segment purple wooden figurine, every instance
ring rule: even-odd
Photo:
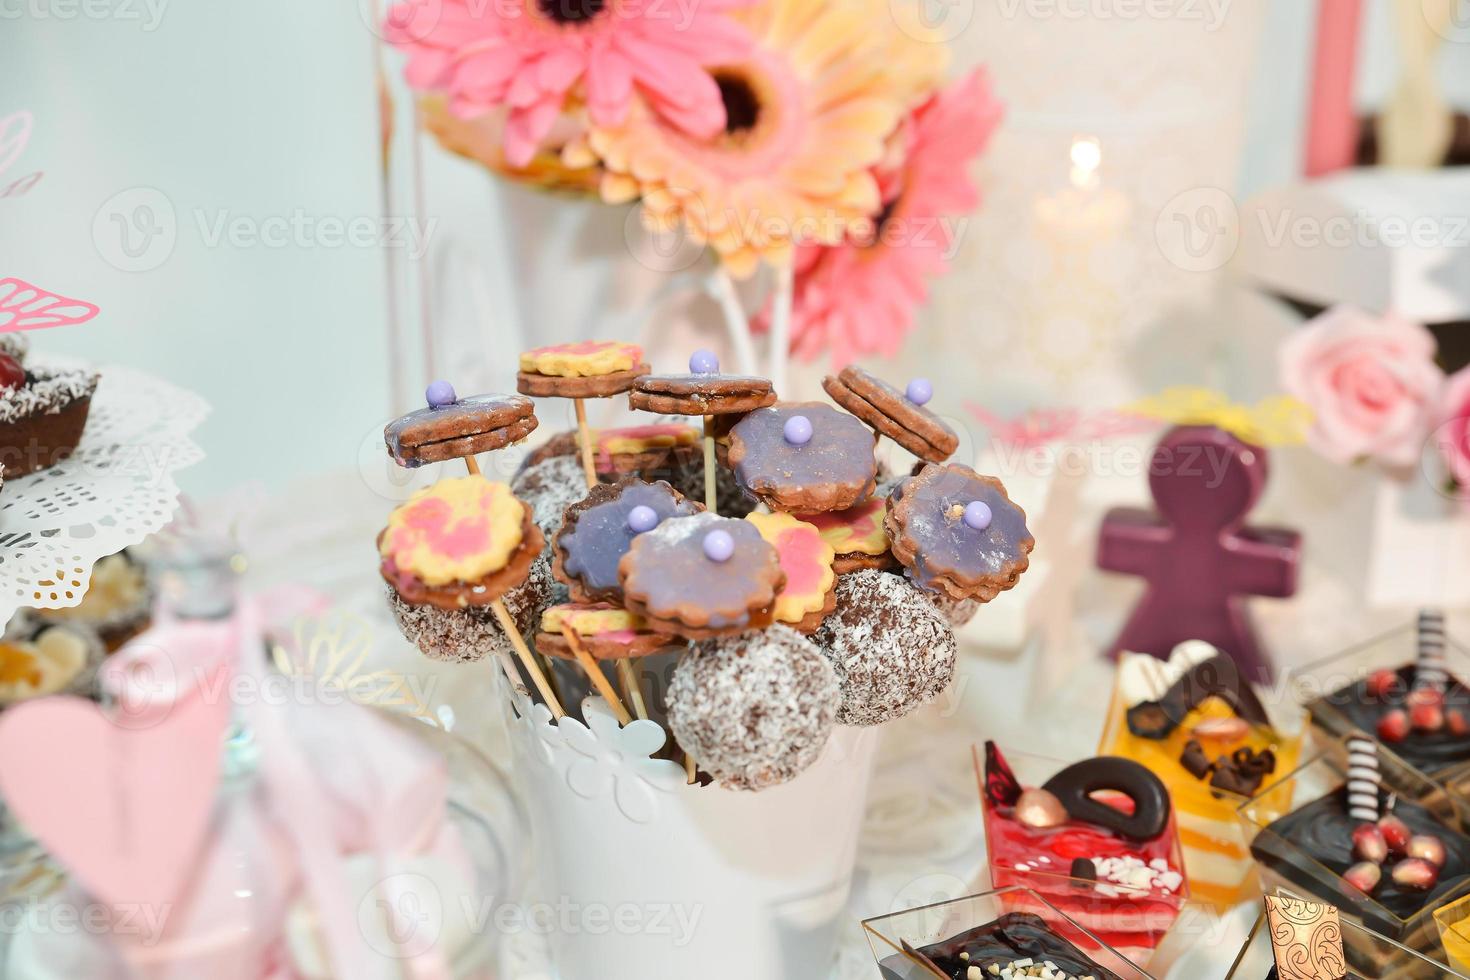
[[[1142,576],[1149,586],[1108,654],[1114,658],[1123,650],[1167,658],[1176,643],[1201,638],[1233,656],[1242,673],[1258,682],[1269,682],[1273,671],[1259,646],[1245,603],[1248,596],[1288,597],[1295,593],[1302,538],[1293,530],[1244,526],[1245,519],[1260,497],[1268,476],[1267,452],[1212,426],[1181,426],[1169,431],[1156,447],[1150,465],[1150,487],[1158,512],[1132,508],[1113,509],[1103,520],[1097,564],[1104,570]]]

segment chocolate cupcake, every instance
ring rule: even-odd
[[[81,626],[68,624],[47,624],[22,619],[6,628],[4,639],[0,639],[0,709],[34,698],[63,694],[92,698],[97,697],[97,671],[105,655],[101,642],[94,633]]]
[[[66,608],[33,610],[34,617],[41,622],[79,625],[93,632],[100,638],[108,653],[114,652],[151,626],[155,590],[147,566],[129,551],[125,550],[98,560],[93,568],[88,590],[78,605]]]
[[[23,370],[9,357],[0,359],[0,462],[9,480],[53,466],[72,454],[81,440],[99,376],[91,371],[38,368]]]

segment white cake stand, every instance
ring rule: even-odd
[[[95,561],[138,543],[170,522],[180,495],[173,473],[203,459],[203,452],[189,436],[210,411],[202,397],[137,370],[104,365],[80,445],[74,455],[50,469],[6,481],[0,489],[0,625],[22,607],[59,608],[77,605],[87,590]]]

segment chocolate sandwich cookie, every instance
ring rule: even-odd
[[[584,498],[567,509],[562,526],[553,540],[553,573],[558,580],[567,584],[574,599],[579,602],[623,602],[623,592],[619,577],[619,563],[639,535],[653,530],[667,519],[688,516],[703,510],[702,505],[686,499],[665,482],[648,483],[635,477],[626,477],[615,485],[601,484],[591,489]]]
[[[629,611],[607,603],[553,605],[542,612],[536,644],[541,653],[565,659],[577,659],[563,632],[566,627],[575,632],[592,656],[600,660],[613,660],[647,656],[667,647],[674,642],[673,637],[652,630],[643,618]]]
[[[711,416],[743,413],[774,404],[777,396],[769,379],[752,376],[690,373],[676,374],[645,375],[637,379],[630,395],[630,408],[668,415]]]
[[[986,603],[1017,584],[1036,542],[1027,528],[1024,510],[1010,500],[1001,482],[960,464],[929,464],[917,475],[902,482],[893,490],[885,523],[894,554],[915,584],[960,599],[973,598]]]
[[[532,401],[524,396],[490,394],[458,399],[447,382],[436,382],[428,388],[428,407],[404,415],[385,427],[384,436],[388,452],[400,465],[411,468],[430,463],[462,458],[506,447],[525,439],[538,425]]]
[[[382,576],[406,602],[451,609],[490,604],[526,580],[545,540],[532,519],[531,511],[511,494],[509,487],[474,475],[440,482],[417,493],[390,514],[387,527],[378,536]]]
[[[770,626],[777,597],[786,582],[776,551],[749,521],[725,518],[705,512],[686,517],[669,518],[652,530],[638,535],[618,566],[627,608],[644,616],[652,628],[697,640]]]
[[[585,341],[537,348],[521,354],[516,386],[520,393],[537,397],[590,398],[608,397],[628,391],[638,377],[648,373],[650,367],[644,362],[641,348],[634,344],[612,341]]]
[[[920,458],[930,462],[944,462],[958,449],[959,441],[954,430],[925,407],[933,394],[932,386],[926,379],[914,379],[902,392],[881,379],[855,366],[848,366],[839,375],[825,377],[823,388],[839,405]]]
[[[868,498],[876,488],[876,465],[871,434],[855,417],[820,403],[784,403],[751,412],[731,430],[729,461],[742,488],[775,510],[802,513],[846,509]]]

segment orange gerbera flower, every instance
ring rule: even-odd
[[[749,277],[763,259],[773,264],[790,263],[795,245],[839,243],[850,225],[877,212],[883,203],[872,169],[884,155],[885,143],[924,82],[913,77],[916,70],[927,76],[945,58],[943,46],[891,13],[886,0],[773,0],[730,13],[756,38],[756,51],[747,61],[711,68],[724,105],[727,125],[714,138],[693,138],[642,103],[635,103],[625,124],[592,128],[588,144],[603,163],[602,194],[609,203],[643,198],[645,224],[656,229],[684,228],[695,241],[713,247],[734,276]]]

